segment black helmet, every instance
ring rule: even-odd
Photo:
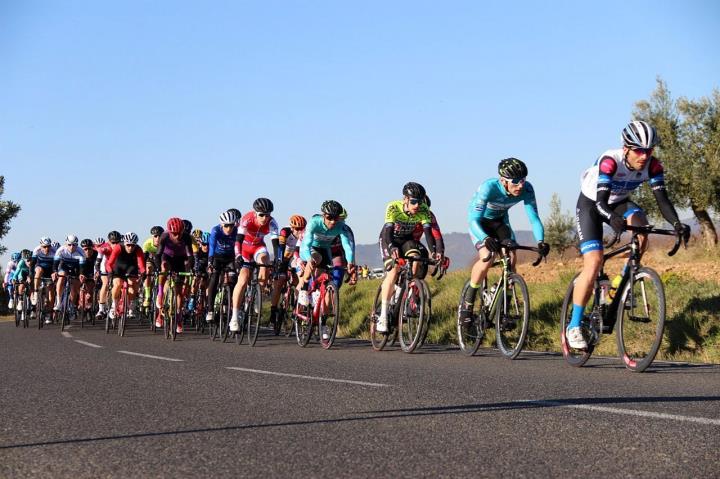
[[[26,260],[27,260],[31,259],[32,255],[32,251],[28,249],[23,249],[21,252],[21,257]]]
[[[151,228],[150,233],[152,235],[161,235],[164,233],[164,229],[162,226],[156,225]]]
[[[256,212],[269,214],[273,212],[274,208],[272,201],[266,198],[257,198],[253,203],[253,208]]]
[[[234,214],[238,220],[239,219],[242,217],[241,211],[235,208],[231,208],[226,211],[229,213],[234,213]]]
[[[192,224],[189,220],[185,219],[182,220],[184,227],[184,232],[188,234],[190,234],[192,230]]]
[[[511,157],[501,160],[498,166],[498,173],[501,177],[509,179],[517,179],[524,178],[528,175],[528,170],[525,164],[519,159]]]
[[[322,203],[321,208],[321,212],[330,216],[334,216],[338,217],[342,215],[344,209],[340,203],[334,200],[327,200]]]
[[[91,239],[87,238],[86,238],[82,240],[80,244],[82,248],[87,247],[93,247],[93,242]]]
[[[430,199],[426,194],[425,199],[425,203],[429,209],[431,207],[431,203]]]
[[[409,182],[404,185],[402,192],[404,194],[402,195],[418,199],[422,199],[426,196],[426,192],[424,187],[418,183],[413,182]]]
[[[121,235],[118,231],[113,231],[109,232],[107,238],[109,242],[113,243],[117,243],[121,241]]]

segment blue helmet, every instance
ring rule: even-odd
[[[200,244],[205,245],[209,244],[210,237],[210,233],[208,232],[203,232],[200,238]]]
[[[19,261],[21,257],[21,253],[20,252],[16,252],[11,254],[11,260],[15,262]]]

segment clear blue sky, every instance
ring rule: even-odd
[[[246,213],[255,197],[270,196],[283,225],[291,213],[314,214],[324,199],[336,198],[346,206],[359,243],[376,241],[387,201],[400,198],[402,184],[411,179],[425,184],[444,231],[466,231],[465,207],[479,183],[495,174],[499,159],[513,155],[527,161],[544,218],[551,193],[560,193],[564,210],[574,209],[581,172],[605,149],[618,147],[620,130],[629,119],[635,101],[649,97],[660,74],[675,96],[700,97],[720,86],[720,3],[715,1],[491,2],[195,1],[62,1],[5,0],[0,3],[0,172],[6,179],[5,198],[21,203],[23,210],[2,242],[12,250],[34,246],[43,234],[61,241],[68,232],[93,238],[112,229],[135,231],[144,239],[151,224],[164,224],[169,215],[185,216],[204,229],[215,223],[219,212],[233,206]],[[522,207],[511,214],[515,229],[528,228]]]

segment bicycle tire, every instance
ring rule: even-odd
[[[384,333],[378,332],[376,331],[377,320],[381,311],[381,297],[382,286],[381,283],[378,287],[373,304],[373,308],[369,317],[369,324],[371,343],[373,350],[378,351],[382,351],[388,343],[388,340],[391,335],[390,331],[392,326],[388,323],[388,331]]]
[[[255,346],[259,332],[262,315],[262,286],[257,282],[254,286],[251,282],[250,288],[247,294],[251,295],[247,305],[246,313],[244,316],[247,329],[248,342],[251,347]]]
[[[118,334],[120,337],[124,337],[127,318],[128,310],[128,305],[127,290],[122,290],[121,302],[122,312],[119,316],[118,327]]]
[[[569,365],[575,367],[582,367],[592,355],[595,346],[592,342],[588,342],[588,348],[585,350],[570,348],[566,338],[566,332],[567,326],[570,322],[572,315],[573,297],[574,285],[576,280],[580,273],[577,273],[572,279],[567,289],[562,305],[560,326],[561,348],[564,358]],[[585,330],[586,326],[583,324],[582,329],[587,341],[588,337]],[[586,314],[588,309],[586,306]]]
[[[477,353],[485,334],[484,326],[486,319],[482,303],[482,288],[477,293],[475,302],[471,311],[469,320],[461,320],[460,315],[466,293],[470,285],[470,280],[467,280],[461,292],[456,319],[456,328],[459,346],[462,353],[468,356],[472,356]],[[481,298],[477,298],[478,294]]]
[[[20,301],[20,298],[17,297],[17,295],[13,295],[14,300],[13,303],[12,307],[14,315],[15,323],[16,328],[19,327],[21,320],[21,312],[23,311],[18,311],[17,306],[17,301]]]
[[[495,323],[497,348],[506,359],[515,359],[522,350],[528,334],[529,324],[529,312],[530,308],[528,288],[524,279],[518,273],[508,273],[507,278],[509,287],[505,290],[501,284],[500,300],[506,299],[507,310],[503,312],[503,302],[497,303]]]
[[[308,305],[305,306],[298,304],[294,315],[297,343],[302,347],[306,347],[308,344],[312,336],[313,325],[312,314],[312,306]],[[301,313],[304,319],[300,317]]]
[[[621,294],[621,299],[618,306],[616,339],[619,354],[626,368],[634,372],[643,372],[653,361],[662,343],[666,311],[664,287],[661,278],[653,269],[646,267],[641,267],[627,283]],[[634,313],[639,310],[640,315],[645,314],[643,317]],[[657,314],[657,318],[652,317],[653,312]],[[626,302],[630,303],[628,310]]]
[[[25,328],[29,328],[29,318],[31,311],[31,306],[29,294],[25,291],[23,295],[22,315],[23,327]]]
[[[60,310],[56,316],[56,322],[59,322],[61,334],[64,331],[66,324],[68,317],[68,310],[70,301],[69,296],[69,287],[70,279],[66,278],[61,299],[61,306]]]
[[[427,294],[427,289],[423,284],[425,280],[417,279],[412,279],[403,291],[401,296],[399,316],[399,336],[401,348],[403,352],[410,353],[414,352],[420,344],[423,331],[426,326],[425,322],[429,322],[430,314]]]
[[[326,286],[325,297],[329,298],[330,304],[328,310],[323,309],[324,313],[320,320],[321,325],[319,333],[321,346],[325,349],[329,349],[333,346],[337,333],[339,324],[341,319],[340,314],[340,303],[339,292],[333,283],[331,283]],[[323,334],[322,332],[323,326],[328,327],[328,338],[323,338]]]

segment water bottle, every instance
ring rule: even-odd
[[[610,292],[611,284],[608,279],[604,279],[599,281],[600,293],[600,305],[606,305],[610,303]]]

